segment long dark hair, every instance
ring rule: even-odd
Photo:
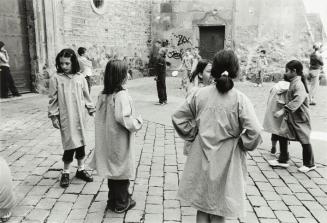
[[[127,74],[128,66],[124,61],[113,59],[115,60],[111,60],[107,63],[104,75],[104,88],[102,92],[104,94],[112,94],[119,91],[124,90],[122,86],[124,81],[127,77]]]
[[[286,69],[287,68],[290,70],[295,70],[297,74],[297,76],[300,76],[304,86],[307,93],[309,93],[308,87],[307,84],[306,79],[303,72],[303,66],[301,62],[297,60],[293,60],[289,61],[286,65]]]
[[[226,93],[233,88],[234,84],[232,79],[236,78],[238,76],[239,70],[239,64],[238,59],[234,51],[230,50],[222,50],[218,52],[217,52],[214,57],[211,72],[211,76],[215,78],[216,86],[216,87],[220,93]],[[229,73],[227,74],[229,75],[221,75],[225,72]]]
[[[195,69],[192,73],[190,77],[190,82],[193,82],[196,76],[203,72],[205,68],[209,62],[209,60],[204,59],[200,59],[202,60],[199,60]]]
[[[55,62],[56,60],[56,64],[55,65],[58,73],[62,73],[64,72],[61,67],[60,64],[60,59],[61,57],[70,58],[71,62],[71,72],[74,74],[80,71],[80,68],[78,60],[76,55],[74,51],[75,50],[69,49],[71,48],[68,48],[61,50],[56,57]]]

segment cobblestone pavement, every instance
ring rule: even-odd
[[[175,198],[186,157],[182,153],[183,142],[168,123],[159,123],[165,120],[169,120],[170,113],[175,106],[183,100],[183,94],[177,90],[178,82],[174,79],[168,79],[169,91],[169,104],[164,111],[165,115],[160,113],[162,108],[153,106],[156,98],[149,86],[155,85],[147,79],[131,81],[130,90],[143,107],[138,110],[144,111],[143,118],[147,120],[142,130],[137,133],[136,141],[137,175],[130,188],[137,203],[135,208],[123,214],[116,214],[105,210],[108,188],[105,180],[96,176],[94,182],[86,183],[75,178],[76,165],[72,170],[71,177],[71,185],[66,189],[60,188],[59,179],[62,163],[61,159],[62,151],[59,131],[54,129],[47,117],[47,96],[39,95],[31,97],[25,96],[21,99],[1,102],[0,135],[0,154],[8,161],[13,175],[17,204],[13,211],[13,215],[9,222],[88,222],[92,223],[105,222],[144,222],[148,223],[167,222],[195,222],[195,210]],[[267,160],[272,158],[266,147],[262,146],[249,154],[248,158],[247,217],[243,219],[228,219],[228,223],[244,222],[253,223],[297,222],[302,223],[327,222],[327,176],[325,163],[319,163],[317,170],[307,174],[299,173],[295,167],[301,165],[301,160],[293,157],[289,169],[273,169],[267,164]],[[245,82],[237,84],[253,101],[260,119],[262,120],[267,93],[271,85],[267,84],[263,89],[254,88]],[[318,131],[326,131],[324,127],[326,123],[326,99],[320,95],[326,95],[326,87],[319,90],[321,104],[312,115],[314,129]],[[94,144],[93,119],[88,117],[87,148],[88,163]],[[147,105],[143,104],[140,95],[144,95],[142,99],[150,101]],[[142,83],[148,87],[140,88],[138,83]],[[94,97],[99,89],[95,87],[93,91]]]

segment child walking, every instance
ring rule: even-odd
[[[87,81],[89,92],[91,92],[91,88],[92,84],[91,82],[92,72],[92,62],[88,57],[86,48],[82,47],[79,47],[78,50],[79,57],[78,59],[80,67],[80,71],[84,76]]]
[[[257,60],[257,68],[258,70],[256,76],[257,83],[256,84],[257,87],[262,87],[263,82],[264,74],[266,67],[268,64],[266,56],[266,52],[265,50],[261,50],[259,54],[259,56]]]
[[[315,169],[316,167],[314,160],[314,157],[310,140],[311,125],[310,120],[309,109],[308,90],[303,72],[303,66],[300,62],[296,60],[292,60],[286,64],[286,72],[284,75],[284,79],[290,83],[290,85],[287,94],[287,101],[283,108],[275,113],[275,117],[280,117],[286,115],[288,120],[288,124],[290,129],[293,133],[296,141],[300,142],[302,146],[303,166],[297,169],[301,172],[307,172]],[[280,151],[280,156],[278,160],[270,160],[269,163],[272,166],[284,166],[280,164],[286,164],[289,159],[288,146],[285,142],[281,144]]]
[[[172,121],[175,129],[180,136],[185,140],[193,142],[188,155],[179,187],[178,197],[187,202],[193,207],[197,209],[196,222],[217,222],[221,223],[225,222],[225,217],[240,217],[245,215],[245,189],[247,173],[246,168],[246,151],[253,150],[262,142],[260,133],[261,129],[251,102],[244,94],[233,88],[234,84],[232,79],[236,78],[239,72],[239,66],[238,59],[234,52],[230,50],[222,50],[215,55],[212,66],[211,75],[215,80],[216,84],[200,88],[172,115]]]
[[[90,97],[87,82],[83,75],[79,73],[80,67],[75,52],[71,49],[64,49],[56,56],[56,65],[57,73],[50,78],[49,89],[49,99],[48,116],[51,120],[54,127],[60,129],[62,142],[64,151],[63,158],[64,166],[60,182],[61,187],[68,187],[70,182],[69,179],[70,167],[74,154],[77,160],[78,168],[76,173],[76,177],[88,182],[92,182],[93,178],[88,174],[84,168],[85,148],[85,142],[86,110],[91,117],[95,111],[95,108]]]
[[[124,86],[127,80],[127,64],[120,60],[111,60],[106,66],[104,77],[104,88],[98,98],[96,115],[95,120],[95,148],[93,157],[90,163],[90,167],[96,170],[98,175],[102,176],[108,179],[108,186],[109,190],[106,210],[107,208],[117,213],[122,213],[134,207],[136,203],[131,197],[128,191],[130,180],[134,178],[135,170],[134,143],[135,132],[141,129],[143,121],[141,117],[136,117],[133,102],[127,90]]]
[[[268,99],[267,106],[266,110],[263,124],[264,130],[272,134],[271,137],[272,146],[271,151],[272,154],[276,154],[276,149],[277,141],[281,142],[278,137],[287,137],[282,131],[281,127],[283,119],[283,117],[279,117],[279,118],[274,117],[274,114],[281,109],[285,105],[286,101],[286,97],[287,91],[289,87],[289,82],[282,80],[277,83],[271,88],[270,93]]]
[[[181,83],[181,85],[180,89],[184,89],[187,90],[188,82],[189,78],[190,78],[193,65],[194,61],[194,59],[191,53],[191,49],[186,49],[185,54],[182,59],[182,62],[178,70],[182,70],[182,69],[184,66],[186,70],[186,74],[184,71]]]

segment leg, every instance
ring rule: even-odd
[[[75,158],[77,159],[78,167],[76,174],[76,177],[83,180],[87,182],[93,182],[93,179],[88,173],[85,169],[84,165],[85,151],[85,147],[83,146],[76,149]]]
[[[159,102],[160,103],[164,102],[162,100],[162,91],[161,82],[159,78],[159,77],[158,75],[156,82],[157,88],[157,90]]]
[[[1,98],[8,98],[8,89],[7,76],[6,78],[7,74],[7,69],[8,71],[7,67],[3,66],[1,66],[0,69],[0,80],[1,94]]]
[[[209,214],[206,213],[198,210],[197,212],[196,219],[196,223],[209,223],[210,221],[210,219]]]
[[[108,188],[109,188],[107,204],[106,209],[110,209],[110,210],[114,211],[115,207],[115,198],[116,200],[115,196],[116,192],[115,194],[114,180],[108,179]]]
[[[136,202],[135,201],[131,199],[131,196],[128,191],[129,185],[130,185],[130,181],[128,180],[115,180],[115,188],[116,186],[115,193],[115,212],[120,213],[122,213],[132,208],[136,205]]]
[[[277,137],[280,139],[278,139],[280,147],[280,155],[278,161],[281,163],[287,163],[289,159],[288,146],[288,142],[287,138],[279,136]]]
[[[272,148],[271,149],[271,153],[274,154],[276,153],[276,147],[278,139],[278,136],[274,134],[272,134],[271,137]]]
[[[91,90],[91,77],[90,76],[86,76],[85,78],[87,81],[89,92],[90,94]]]
[[[225,218],[223,216],[211,215],[210,216],[210,222],[213,223],[225,223]]]
[[[314,99],[314,97],[318,88],[319,84],[319,74],[318,70],[316,71],[312,71],[310,72],[314,72],[312,77],[311,79],[310,86],[310,90],[309,94],[310,104],[313,105],[315,104]]]
[[[65,150],[63,156],[62,161],[63,159],[64,165],[64,169],[63,167],[62,175],[60,181],[60,186],[63,187],[68,187],[70,182],[69,180],[70,166],[71,162],[73,161],[73,157],[75,150],[76,149],[71,149],[73,150]]]
[[[8,67],[6,78],[7,76],[7,81],[9,90],[11,91],[13,96],[20,96],[20,94],[19,94],[14,82],[14,81],[9,68]]]
[[[162,82],[162,87],[163,101],[165,103],[167,103],[167,99],[166,86],[166,79],[164,76]]]
[[[314,157],[312,148],[311,144],[302,144],[303,152],[302,151],[303,159],[303,165],[310,168],[311,167],[315,166]]]

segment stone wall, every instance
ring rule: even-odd
[[[109,58],[116,58],[125,59],[128,63],[134,77],[142,76],[146,69],[148,59],[147,57],[149,52],[148,43],[151,34],[150,29],[151,2],[140,0],[104,1],[104,5],[99,10],[92,5],[92,0],[47,0],[48,7],[44,5],[37,6],[47,13],[47,17],[43,18],[39,15],[38,19],[43,19],[49,29],[53,28],[54,31],[51,35],[47,35],[47,44],[45,48],[47,52],[48,62],[44,62],[38,75],[39,79],[38,88],[40,92],[46,89],[47,76],[51,75],[55,70],[54,68],[55,56],[61,49],[69,47],[77,51],[78,47],[82,46],[87,48],[88,53],[92,60],[95,74],[93,81],[97,83],[101,83],[101,75]]]

